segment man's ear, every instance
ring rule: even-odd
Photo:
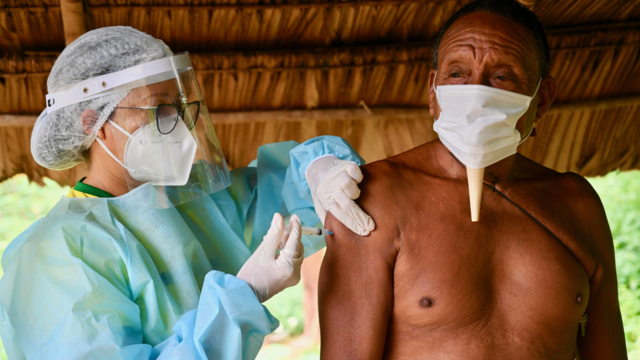
[[[437,100],[434,88],[435,79],[436,71],[433,69],[430,70],[428,85],[429,99],[429,112],[431,116],[435,118],[435,108],[437,105]]]
[[[81,122],[84,133],[88,135],[90,134],[93,128],[98,120],[98,114],[92,109],[87,109],[81,113]]]
[[[538,100],[535,118],[533,123],[538,123],[543,116],[548,112],[554,99],[556,95],[556,80],[551,76],[545,76],[541,81],[540,86],[538,92]]]

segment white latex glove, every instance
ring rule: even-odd
[[[297,215],[293,215],[290,220],[291,229],[290,233],[285,232],[284,218],[277,212],[273,218],[270,229],[260,245],[239,271],[236,277],[247,282],[262,303],[288,287],[295,285],[299,282],[301,265],[303,261],[304,247],[301,241],[301,224]],[[276,257],[277,248],[282,249]]]
[[[366,236],[375,229],[375,221],[353,201],[360,196],[360,190],[357,185],[362,181],[363,177],[361,170],[355,162],[342,160],[334,156],[327,156],[311,163],[306,170],[306,178],[310,188],[314,203],[315,210],[324,225],[327,211],[331,212],[341,223],[359,235]]]

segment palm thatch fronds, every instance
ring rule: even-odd
[[[0,115],[0,133],[0,179],[25,171],[35,181],[46,175],[63,182],[73,182],[83,170],[78,168],[66,173],[53,173],[36,166],[29,154],[28,137],[34,117],[45,107],[46,79],[56,57],[76,31],[114,25],[131,25],[165,41],[175,51],[189,50],[229,164],[234,167],[243,166],[254,158],[259,145],[275,141],[293,140],[302,141],[317,135],[331,134],[346,137],[369,162],[393,155],[435,138],[429,111],[428,85],[433,39],[446,19],[469,0],[410,0],[406,1],[246,0],[84,0],[84,14],[78,14],[77,0],[0,0]],[[560,171],[577,171],[585,175],[599,175],[615,169],[640,168],[638,153],[640,80],[640,6],[636,1],[522,0],[536,12],[547,27],[552,53],[551,75],[557,79],[558,92],[552,112],[538,125],[538,136],[528,141],[519,151],[539,162]]]

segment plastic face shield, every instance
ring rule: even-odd
[[[138,196],[141,202],[153,207],[165,208],[179,205],[212,194],[231,185],[230,175],[196,76],[187,53],[182,53],[72,85],[62,93],[47,95],[47,104],[54,103],[54,109],[69,105],[67,99],[77,102],[117,92],[127,91],[128,95],[117,105],[103,129],[111,135],[112,142],[97,139],[111,157],[110,164],[91,164],[91,166],[108,166],[113,167],[117,162],[124,172],[123,177],[130,191],[127,196]],[[87,96],[74,99],[65,95],[79,92]]]

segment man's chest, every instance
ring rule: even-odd
[[[394,322],[424,329],[461,329],[468,327],[481,328],[490,333],[508,333],[526,335],[528,329],[534,332],[551,328],[556,329],[561,333],[572,331],[585,310],[589,295],[588,275],[578,261],[560,240],[521,211],[499,203],[492,207],[491,197],[482,212],[480,222],[474,223],[457,213],[455,204],[427,217],[409,222],[402,231],[403,244],[396,262],[394,276]]]

